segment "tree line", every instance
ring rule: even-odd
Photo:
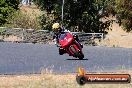
[[[62,23],[62,1],[64,0],[33,0],[34,2],[42,11],[47,12],[47,14],[44,13],[41,17],[40,15],[40,22],[42,26],[43,29],[49,30],[53,29],[51,27],[54,22],[58,22],[61,23],[67,28],[73,31],[77,31],[92,32],[97,32],[106,33],[106,30],[108,30],[113,21],[110,20],[102,21],[101,18],[106,18],[110,16],[111,15],[116,17],[118,23],[123,26],[124,29],[128,32],[132,30],[132,0],[65,0],[64,7],[64,18]],[[15,11],[19,9],[19,0],[0,0],[0,26],[7,22],[8,15]]]
[[[8,15],[15,11],[19,9],[18,7],[19,3],[19,0],[0,0],[0,26],[4,24],[6,22],[7,22]]]

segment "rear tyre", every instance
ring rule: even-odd
[[[84,57],[83,53],[82,55],[79,55],[78,57],[81,61]]]
[[[79,53],[78,58],[82,60],[84,58],[84,54],[80,51],[77,53]]]

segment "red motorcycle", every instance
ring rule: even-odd
[[[76,40],[76,36],[73,35],[68,32],[66,32],[62,33],[59,37],[59,43],[61,47],[59,49],[59,54],[62,55],[65,53],[68,53],[70,57],[71,56],[76,57],[76,58],[83,59],[84,57],[84,55],[82,51],[83,46]]]

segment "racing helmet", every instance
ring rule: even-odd
[[[61,26],[60,25],[59,23],[55,23],[52,25],[52,29],[56,30],[57,29]]]

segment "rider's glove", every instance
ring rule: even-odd
[[[57,43],[58,44],[54,44],[58,47],[62,46],[61,45]]]

